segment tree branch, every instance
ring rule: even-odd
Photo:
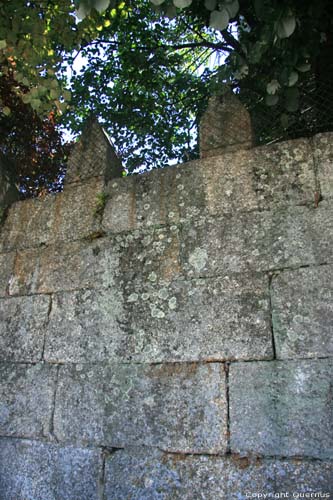
[[[158,44],[154,46],[136,46],[135,49],[152,52],[158,49],[162,49],[181,50],[185,48],[198,48],[202,47],[206,48],[210,48],[214,50],[231,52],[232,50],[228,45],[221,43],[214,43],[206,40],[201,42],[191,42],[179,44]],[[101,43],[111,45],[115,48],[119,48],[119,42],[106,40],[97,39],[96,41],[92,42],[87,45],[97,45]]]

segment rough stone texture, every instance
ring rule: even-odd
[[[277,498],[272,495],[284,492],[290,495],[279,498],[310,498],[305,496],[293,497],[294,493],[326,493],[328,499],[332,486],[331,478],[333,470],[331,462],[308,462],[300,463],[296,461],[291,462],[284,460],[249,461],[245,459],[199,456],[169,455],[156,450],[138,448],[118,451],[110,456],[106,463],[106,477],[105,500],[155,500],[159,499],[168,500],[180,499],[191,500],[195,499],[210,500],[220,499],[235,500],[244,500],[248,498]],[[271,497],[263,497],[265,493]]]
[[[0,254],[0,271],[1,269],[0,276],[0,297],[7,296],[7,290],[10,280],[12,272],[14,266],[15,252],[9,252],[11,253]]]
[[[118,290],[114,288],[106,290],[82,290],[54,295],[49,324],[46,331],[45,360],[51,362],[91,362],[122,359],[126,360],[130,359],[131,332],[127,330],[121,296]]]
[[[54,362],[94,362],[112,359],[120,361],[159,362],[240,359],[269,359],[273,357],[270,321],[268,286],[268,279],[264,276],[227,276],[219,279],[199,279],[188,282],[181,280],[170,282],[157,280],[157,274],[151,271],[146,282],[141,277],[136,282],[124,281],[121,286],[116,284],[105,290],[85,290],[59,294],[54,297],[46,336],[45,359]]]
[[[325,265],[320,267],[304,268],[293,271],[286,271],[273,278],[272,295],[272,316],[276,350],[277,357],[281,359],[292,358],[308,358],[333,356],[333,267]]]
[[[54,421],[55,434],[59,440],[64,441],[104,444],[113,447],[121,447],[129,445],[149,445],[173,451],[214,453],[226,451],[227,439],[227,424],[225,378],[223,364],[167,364],[159,366],[150,365],[81,365],[62,367],[60,372]]]
[[[0,439],[0,500],[100,500],[100,485],[101,459],[99,450],[82,449],[71,447],[60,447],[56,445],[17,439]]]
[[[104,181],[100,178],[94,178],[78,185],[69,185],[65,192],[54,195],[49,195],[44,198],[36,198],[22,201],[13,205],[10,209],[2,229],[0,249],[2,251],[43,246],[47,244],[63,241],[69,241],[87,238],[93,238],[101,234],[101,217],[98,211],[98,197],[104,190]]]
[[[333,458],[331,388],[332,360],[320,360],[277,361],[265,362],[241,363],[231,364],[229,383],[231,451],[243,454],[253,454],[289,456],[304,456],[322,458]]]
[[[276,492],[325,492],[329,487],[329,465],[325,460],[332,455],[329,341],[332,327],[333,210],[330,187],[331,149],[330,134],[247,150],[241,149],[144,175],[110,180],[107,164],[108,144],[98,126],[80,142],[72,157],[64,193],[13,204],[0,228],[0,362],[0,414],[0,500],[89,500],[169,498],[244,499]],[[250,460],[249,455],[264,455],[264,460]],[[70,447],[79,442],[85,449]]]
[[[68,162],[65,180],[66,184],[79,181],[85,180],[92,177],[104,177],[107,179],[121,176],[123,169],[121,162],[117,155],[111,142],[101,126],[95,118],[91,117],[87,122],[80,140],[76,143],[70,155]]]
[[[312,153],[308,140],[302,139],[269,146],[265,146],[246,151],[242,150],[177,166],[156,171],[136,177],[129,177],[111,181],[107,187],[108,199],[103,219],[104,231],[115,232],[125,231],[160,224],[171,224],[193,219],[205,213],[212,215],[232,214],[239,212],[297,205],[314,204],[316,186]]]
[[[59,194],[56,199],[55,216],[52,236],[49,240],[49,243],[56,243],[62,241],[71,241],[86,238],[90,239],[96,237],[101,231],[99,208],[99,197],[104,191],[104,181],[100,178],[93,178],[77,185],[68,185],[63,193]]]
[[[232,91],[228,91],[222,96],[215,95],[209,99],[208,106],[200,121],[200,154],[202,158],[210,156],[223,155],[224,151],[235,150],[241,148],[250,148],[253,144],[253,135],[250,115],[244,106]]]
[[[0,246],[1,251],[5,251],[15,249],[32,247],[45,245],[49,240],[52,234],[55,215],[55,205],[58,198],[54,195],[49,195],[44,198],[35,198],[26,200],[13,204],[9,210],[1,231]]]
[[[15,169],[15,165],[6,158],[0,153],[0,223],[7,207],[19,199],[19,192],[15,183],[13,173]]]
[[[1,299],[0,302],[0,360],[3,361],[35,362],[41,359],[44,343],[45,332],[50,304],[50,298],[47,296],[32,296],[30,297],[16,297]]]
[[[329,133],[325,133],[314,136],[313,140],[314,156],[315,162],[317,169],[321,195],[325,198],[333,198],[333,132]]]
[[[136,284],[127,283],[124,294],[126,311],[130,327],[134,337],[134,348],[133,359],[142,362],[182,361],[244,359],[269,359],[273,357],[269,308],[268,285],[266,276],[239,275],[213,279],[199,279],[190,281],[178,280],[171,283],[154,281],[155,275],[152,273],[146,282],[140,280]]]
[[[291,209],[243,214],[237,214],[233,217],[211,218],[202,218],[189,224],[185,224],[181,231],[180,238],[183,244],[182,259],[182,268],[191,276],[209,276],[234,272],[243,272],[247,270],[258,271],[272,271],[278,269],[314,264],[321,264],[333,262],[333,207],[322,202],[317,210],[306,207],[295,207]]]
[[[283,208],[287,206],[308,204],[313,206],[315,202],[316,182],[313,156],[309,140],[305,139],[299,139],[297,140],[287,141],[272,145],[258,147],[252,150],[243,153],[243,162],[251,172],[252,188],[256,195],[259,209],[275,208],[279,207]]]
[[[112,286],[116,277],[119,273],[119,248],[112,240],[105,238],[99,238],[91,241],[78,241],[49,246],[41,249],[31,249],[19,251],[16,256],[14,269],[8,289],[10,295],[34,293],[49,293],[63,291],[76,290],[82,288],[100,288]]]
[[[56,368],[49,365],[30,365],[22,364],[0,363],[0,436],[12,436],[29,438],[47,436],[51,430],[50,426],[51,422],[52,407],[55,388],[56,372]]]

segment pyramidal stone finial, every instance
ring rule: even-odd
[[[79,141],[75,145],[68,159],[67,170],[65,180],[65,184],[81,181],[94,177],[104,177],[106,181],[112,178],[121,177],[123,170],[122,164],[120,159],[117,155],[110,139],[95,117],[91,116],[86,123]]]
[[[200,148],[200,157],[203,158],[220,155],[226,152],[234,151],[240,149],[250,149],[253,145],[253,138],[250,114],[234,93],[230,89],[223,95],[218,95],[212,96],[209,100],[207,109],[203,115],[200,124],[199,132]]]

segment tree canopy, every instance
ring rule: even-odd
[[[56,133],[55,122],[79,133],[86,118],[94,111],[113,139],[129,171],[142,166],[151,167],[164,166],[171,158],[179,161],[193,158],[197,153],[195,135],[200,117],[211,94],[222,92],[226,85],[232,87],[248,105],[267,110],[277,119],[282,130],[299,118],[305,121],[301,98],[307,88],[320,93],[332,88],[332,32],[333,6],[330,0],[213,0],[54,0],[27,1],[16,0],[0,1],[0,86],[3,90],[0,96],[0,149],[15,157],[15,147],[10,148],[4,139],[12,132],[12,145],[20,137],[19,126],[24,112],[27,122],[34,122],[38,129],[31,136],[31,144],[38,137],[45,137],[45,130],[53,133],[53,165],[61,165],[60,134],[57,138],[58,150],[54,146]],[[319,119],[314,110],[305,126]],[[25,156],[34,155],[41,149],[34,148]],[[81,61],[81,68],[77,69],[77,61]]]

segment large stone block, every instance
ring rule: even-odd
[[[245,363],[236,363],[231,365],[229,382],[231,449],[235,453],[287,456],[302,456],[322,458],[332,458],[333,452],[332,423],[332,414],[330,406],[330,389],[332,361],[323,360],[304,360],[280,362],[276,361]]]
[[[102,463],[99,450],[74,448],[70,446],[62,447],[52,444],[15,439],[0,439],[0,500],[100,500],[100,479]]]
[[[284,271],[272,279],[272,316],[276,350],[277,357],[281,359],[292,358],[301,358],[324,357],[333,356],[333,266],[324,265],[319,267],[304,268],[293,271]]]
[[[206,205],[206,200],[203,179],[206,174],[199,166],[198,161],[183,165],[157,170],[138,176],[133,176],[121,179],[113,180],[107,186],[108,199],[103,218],[103,227],[106,231],[116,233],[141,228],[148,228],[160,225],[177,223],[188,218],[194,218]]]
[[[104,181],[100,178],[93,178],[81,183],[68,185],[63,193],[58,194],[56,198],[55,215],[51,238],[49,240],[50,243],[57,243],[61,241],[70,241],[88,238],[93,238],[101,232],[101,213],[103,206]]]
[[[329,133],[324,133],[314,136],[313,140],[314,158],[318,174],[318,177],[321,195],[325,198],[333,198],[333,133],[331,132]]]
[[[31,249],[19,251],[16,256],[14,269],[8,289],[10,295],[33,293],[48,293],[75,290],[83,288],[103,288],[114,285],[115,277],[119,275],[119,246],[109,239],[100,238],[90,241],[77,241],[53,245],[40,249]]]
[[[45,332],[50,304],[50,298],[47,296],[32,296],[30,297],[13,297],[0,300],[0,360],[35,362],[41,359],[43,349]]]
[[[54,421],[54,430],[58,440],[118,447],[137,444],[149,445],[173,451],[214,453],[227,451],[227,416],[224,365],[211,363],[209,364],[121,365],[81,365],[61,367],[56,402]]]
[[[157,275],[152,274],[147,281],[139,280],[135,283],[126,283],[124,295],[126,313],[129,325],[134,337],[134,347],[133,360],[144,362],[183,361],[241,359],[269,359],[273,357],[269,307],[268,280],[265,275],[230,275],[222,278],[186,280],[177,280],[170,283],[158,280]]]
[[[308,141],[304,139],[274,145],[265,146],[248,151],[242,150],[177,166],[140,175],[111,181],[107,187],[108,200],[103,217],[103,227],[105,231],[115,233],[145,227],[182,222],[197,218],[200,214],[219,215],[280,207],[284,208],[293,205],[314,204],[316,186],[312,153]]]
[[[307,462],[280,460],[251,461],[234,457],[219,457],[171,455],[147,448],[120,450],[110,456],[106,463],[105,476],[106,474],[105,495],[105,500],[155,500],[159,499],[168,500],[218,499],[235,500],[245,500],[249,498],[320,498],[320,492],[323,498],[329,498],[331,488],[332,462],[305,461]]]
[[[9,210],[1,231],[0,245],[1,251],[5,251],[14,249],[34,247],[44,245],[49,241],[53,233],[53,227],[55,216],[55,204],[57,196],[53,195],[49,195],[44,198],[35,198],[22,201],[13,204]]]
[[[311,209],[307,207],[297,207],[271,212],[266,211],[243,214],[237,214],[231,217],[211,218],[202,217],[189,224],[184,224],[181,230],[180,237],[182,244],[181,265],[183,270],[190,276],[204,276],[221,275],[232,272],[257,271],[267,271],[292,267],[298,267],[303,265],[328,263],[333,261],[333,207],[321,202],[318,209]]]
[[[15,256],[15,252],[10,252],[8,253],[0,254],[0,297],[6,296],[8,292],[8,288],[10,280],[14,265]]]
[[[1,233],[1,251],[24,248],[39,247],[44,245],[61,241],[70,241],[95,237],[101,233],[101,221],[102,203],[104,188],[104,181],[100,178],[93,178],[83,183],[69,185],[65,192],[54,195],[49,195],[44,198],[35,198],[16,203],[10,208]]]
[[[5,436],[12,436],[28,438],[46,436],[51,430],[51,420],[53,400],[55,390],[56,378],[56,368],[48,365],[39,364],[35,365],[0,363],[0,435]]]
[[[54,298],[46,335],[45,359],[52,362],[94,362],[112,359],[120,361],[157,362],[240,359],[269,359],[273,356],[269,306],[268,280],[265,276],[249,275],[228,276],[214,279],[178,280],[170,282],[158,279],[157,273],[151,272],[147,281],[141,276],[134,282],[123,280],[104,290],[86,290],[57,294]]]
[[[131,354],[132,332],[128,331],[123,308],[123,301],[120,293],[115,287],[105,290],[83,290],[58,294],[53,297],[52,309],[50,315],[50,320],[46,332],[45,352],[44,356],[47,361],[54,362],[96,362],[110,359],[117,360],[121,359],[128,360]]]

